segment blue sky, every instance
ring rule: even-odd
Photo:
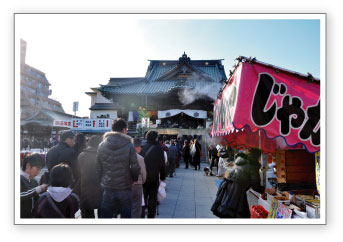
[[[262,61],[305,74],[309,72],[316,77],[320,76],[320,20],[172,20],[146,20],[140,22],[139,26],[143,29],[148,43],[155,49],[149,58],[178,58],[184,50],[192,59],[225,59],[224,64],[227,70],[231,68],[234,59],[241,55],[249,57],[252,56]]]
[[[222,15],[216,15],[211,19],[206,15],[146,15],[112,14],[25,14],[16,16],[16,42],[21,38],[27,41],[27,50],[26,63],[46,73],[52,92],[51,98],[55,99],[61,102],[64,109],[67,113],[73,113],[72,108],[73,101],[79,101],[79,110],[76,115],[89,116],[90,97],[85,94],[92,87],[106,84],[111,77],[144,77],[150,60],[156,59],[177,60],[185,52],[192,59],[224,59],[223,64],[227,74],[238,56],[255,57],[261,61],[304,74],[310,73],[316,77],[320,77],[320,20],[293,19],[283,20],[241,19],[230,19]]]

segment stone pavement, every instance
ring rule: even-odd
[[[215,181],[221,178],[213,176],[204,176],[203,168],[209,165],[205,163],[201,163],[201,170],[195,170],[191,167],[185,170],[183,160],[180,164],[180,168],[176,168],[176,174],[173,178],[167,177],[167,196],[165,200],[160,203],[159,210],[159,215],[156,215],[156,219],[171,218],[192,218],[190,219],[199,218],[219,218],[213,215],[210,209],[216,197],[217,187]],[[41,176],[47,169],[43,168],[40,173],[36,178],[38,182]],[[79,210],[75,215],[77,218],[81,218]]]
[[[214,180],[219,178],[212,176],[204,176],[203,168],[209,165],[202,162],[200,170],[195,170],[192,168],[184,169],[184,163],[181,161],[180,168],[176,168],[176,175],[172,178],[167,177],[167,196],[165,200],[160,203],[159,210],[159,215],[155,216],[158,218],[219,218],[212,214],[210,209],[216,197],[217,187]]]

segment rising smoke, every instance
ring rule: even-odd
[[[193,74],[189,77],[187,79],[184,83],[185,86],[189,86],[193,87],[192,89],[188,88],[184,89],[178,93],[179,97],[179,100],[184,104],[182,105],[187,105],[197,100],[202,98],[207,97],[214,101],[217,97],[219,91],[223,84],[219,83],[214,83],[203,85],[205,78],[196,73],[191,73]]]

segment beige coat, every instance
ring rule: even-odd
[[[138,185],[141,185],[145,183],[146,179],[146,175],[147,175],[144,159],[145,158],[138,154],[137,153],[137,157],[138,163],[141,169],[138,179],[138,181],[134,184]]]

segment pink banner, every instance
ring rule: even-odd
[[[230,79],[230,83],[226,86],[221,95],[215,102],[213,115],[214,119],[212,131],[212,136],[225,136],[236,133],[236,128],[240,130],[248,126],[250,131],[254,133],[260,130],[264,130],[265,138],[270,138],[283,137],[287,145],[291,146],[299,144],[303,144],[310,153],[315,152],[320,150],[320,86],[319,82],[310,82],[304,78],[295,75],[289,72],[281,71],[271,67],[258,63],[241,62]]]

